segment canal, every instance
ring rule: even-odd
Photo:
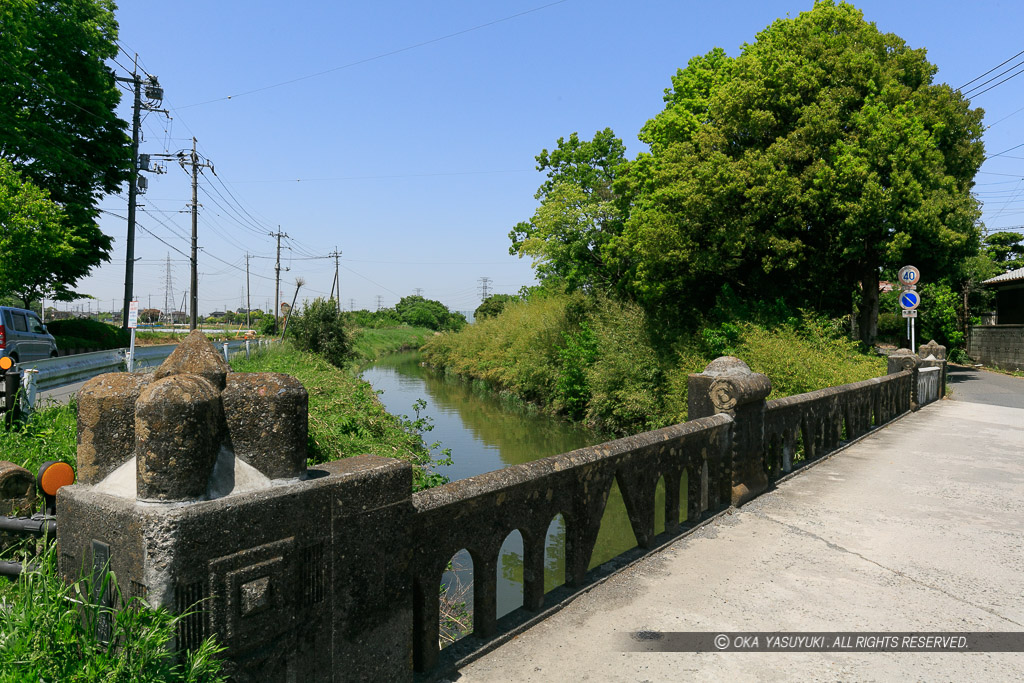
[[[380,392],[380,399],[392,414],[414,416],[414,404],[420,399],[427,403],[420,413],[430,418],[435,428],[423,436],[428,443],[436,442],[451,450],[452,464],[437,470],[453,481],[602,442],[608,439],[598,433],[512,403],[487,390],[457,378],[446,377],[422,365],[422,354],[410,352],[389,355],[362,371],[362,377]],[[590,566],[596,566],[637,545],[617,483],[612,488]],[[498,571],[498,617],[522,606],[522,539],[515,530],[505,541],[500,552]],[[545,590],[564,583],[564,525],[560,514],[552,522],[548,530],[545,570]],[[467,552],[461,550],[453,559],[453,570],[445,578],[445,584],[471,607],[471,561]],[[658,484],[656,531],[664,530],[664,485]]]

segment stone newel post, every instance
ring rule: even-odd
[[[921,359],[920,363],[921,367],[940,367],[939,396],[941,398],[945,396],[945,390],[947,367],[946,355],[947,351],[946,347],[939,344],[934,339],[925,344],[919,346],[918,355]]]
[[[688,390],[688,415],[690,420],[719,413],[726,413],[733,417],[731,470],[732,486],[731,504],[738,507],[767,489],[768,483],[764,457],[764,417],[766,398],[771,391],[771,383],[766,375],[752,372],[746,364],[738,358],[725,356],[717,359],[707,366],[702,373],[689,375]]]
[[[409,676],[412,657],[412,585],[407,548],[411,513],[412,466],[378,456],[357,456],[307,469],[308,394],[297,379],[274,373],[235,374],[201,333],[195,332],[151,375],[124,373],[102,375],[87,382],[79,393],[78,447],[79,483],[59,489],[57,540],[62,574],[72,582],[84,573],[101,580],[106,569],[112,570],[118,584],[98,599],[108,607],[121,608],[135,597],[182,614],[173,648],[194,649],[210,634],[225,646],[226,671],[234,681],[400,680]],[[96,626],[101,637],[110,637],[112,620],[107,612]],[[9,481],[0,462],[0,484]]]
[[[920,363],[920,357],[909,349],[901,348],[891,354],[887,360],[887,374],[894,374],[906,370],[912,371],[911,394],[911,410],[917,411],[920,406],[918,378]]]

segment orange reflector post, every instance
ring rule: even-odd
[[[68,485],[73,484],[75,480],[75,474],[73,469],[69,464],[62,462],[54,462],[46,467],[40,474],[39,479],[40,486],[45,494],[49,496],[54,496],[61,487]]]
[[[4,357],[0,357],[0,369],[4,370],[8,370],[13,366],[13,362],[11,358],[7,356],[2,356]]]

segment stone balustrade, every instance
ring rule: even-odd
[[[58,537],[62,570],[70,580],[82,570],[114,569],[122,596],[108,601],[115,608],[134,595],[184,614],[176,647],[190,649],[211,633],[227,646],[228,671],[235,680],[411,680],[415,673],[439,670],[439,589],[448,561],[462,548],[473,558],[473,643],[481,646],[500,635],[496,601],[498,556],[504,539],[517,529],[523,540],[523,611],[535,613],[550,605],[544,586],[545,538],[553,517],[564,519],[566,590],[580,590],[593,575],[588,569],[611,487],[617,481],[638,546],[649,549],[654,542],[658,480],[665,482],[665,538],[671,538],[730,505],[743,505],[793,469],[818,459],[917,406],[919,354],[895,353],[887,376],[769,402],[770,381],[735,358],[720,358],[689,378],[689,422],[518,465],[412,494],[409,463],[365,455],[305,469],[306,397],[300,383],[282,375],[235,375],[206,340],[194,337],[152,376],[103,375],[84,386],[80,395],[79,434],[80,483],[58,493]],[[685,480],[686,510],[680,510],[680,484]]]

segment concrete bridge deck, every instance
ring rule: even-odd
[[[907,416],[789,480],[740,509],[733,510],[583,594],[559,612],[468,665],[464,665],[453,681],[670,681],[686,679],[725,681],[784,680],[1024,680],[1024,653],[640,653],[623,651],[626,634],[638,631],[1024,631],[1024,408],[945,400]],[[1024,381],[1006,377],[992,381],[1009,387],[1011,405],[1024,396]]]

